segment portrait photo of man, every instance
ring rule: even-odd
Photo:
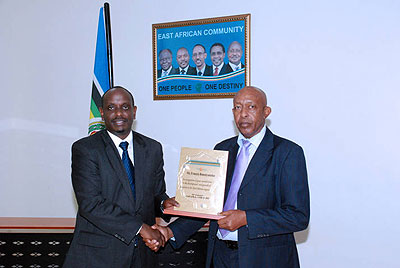
[[[245,66],[241,61],[242,56],[243,52],[242,47],[240,43],[236,41],[234,41],[229,45],[228,50],[228,56],[229,62],[227,67],[227,71],[228,73],[230,72],[237,71],[245,67]]]
[[[180,47],[182,48],[179,48],[176,55],[176,59],[178,63],[179,67],[176,69],[176,73],[178,74],[185,75],[196,75],[196,68],[193,67],[189,65],[190,58],[188,50],[184,47]]]
[[[157,78],[163,77],[174,74],[177,74],[177,72],[175,68],[173,68],[172,63],[172,54],[171,50],[167,48],[160,51],[159,56],[159,62],[161,67],[162,68],[157,71]]]
[[[200,44],[196,44],[193,49],[192,58],[196,66],[196,74],[199,76],[211,76],[212,74],[212,67],[208,65],[205,62],[206,57],[207,59],[207,55],[206,50],[204,46]]]
[[[229,71],[227,68],[227,66],[224,61],[225,55],[225,49],[222,43],[215,43],[211,46],[210,50],[211,60],[213,64],[212,66],[213,70],[213,76],[223,75],[224,74],[229,73]]]

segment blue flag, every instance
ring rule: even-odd
[[[102,6],[100,9],[98,25],[97,39],[95,56],[94,73],[92,87],[92,93],[90,107],[90,114],[88,134],[91,135],[95,133],[100,130],[106,128],[100,114],[99,107],[101,107],[101,97],[110,87],[108,58],[107,55],[107,48],[106,35],[104,15]]]

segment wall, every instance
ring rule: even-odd
[[[398,267],[395,255],[400,249],[396,240],[400,235],[396,224],[400,219],[400,180],[399,155],[400,143],[398,138],[400,113],[399,90],[400,34],[399,5],[398,1],[358,1],[354,0],[322,1],[246,1],[220,1],[204,0],[199,4],[179,0],[172,3],[163,1],[110,1],[111,8],[115,82],[130,89],[135,96],[138,109],[135,129],[162,142],[164,148],[166,177],[169,194],[174,196],[180,146],[212,148],[216,142],[236,134],[232,117],[230,99],[152,101],[152,65],[151,24],[158,23],[247,13],[251,13],[251,83],[266,91],[273,111],[268,122],[271,130],[300,144],[305,150],[308,166],[312,212],[310,226],[306,231],[296,234],[302,267]],[[0,216],[36,216],[73,217],[77,211],[70,181],[70,147],[73,141],[86,135],[87,129],[98,12],[102,1],[19,1],[1,0],[0,5],[0,77],[2,92],[2,111],[0,115],[0,206]]]

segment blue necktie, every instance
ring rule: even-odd
[[[130,161],[129,155],[127,149],[129,145],[129,143],[125,141],[123,142],[121,142],[119,146],[123,150],[122,157],[122,161],[129,179],[130,186],[133,194],[134,200],[135,198],[135,184],[134,167],[131,160]]]

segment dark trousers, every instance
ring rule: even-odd
[[[230,248],[222,241],[218,239],[216,239],[213,255],[213,267],[216,268],[235,268],[239,267],[238,256],[238,249],[234,249]]]

